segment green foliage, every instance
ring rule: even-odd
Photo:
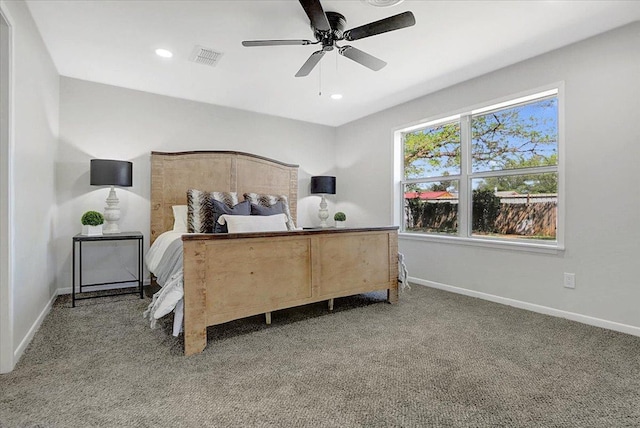
[[[453,234],[457,233],[457,216],[458,204],[453,204],[449,202],[432,203],[416,198],[406,200],[407,204],[408,226],[408,230],[436,233],[442,233]]]
[[[336,212],[334,216],[334,221],[346,221],[346,214],[342,212]]]
[[[96,211],[86,211],[81,218],[81,221],[82,225],[98,226],[104,223],[104,216],[100,213]]]
[[[445,191],[458,192],[457,181],[453,180],[443,180],[438,182],[420,183],[407,183],[405,186],[405,192],[419,192],[417,193],[436,191]],[[449,172],[445,172],[442,176],[449,176]]]
[[[515,191],[522,194],[557,193],[558,189],[558,176],[554,173],[548,173],[546,174],[528,174],[511,176],[493,177],[487,177],[479,187],[481,189],[487,189],[501,191]],[[557,165],[557,154],[553,154],[548,157],[540,156],[535,156],[529,159],[518,162],[514,161],[507,162],[506,168],[511,169],[553,165]]]
[[[424,167],[420,165],[420,161],[425,161],[431,168],[442,168],[460,166],[460,127],[459,123],[450,123],[439,126],[404,135],[405,161],[405,177],[421,177],[424,172]]]
[[[534,166],[531,162],[543,165],[557,165],[557,156],[555,152],[557,145],[557,134],[554,120],[549,118],[548,111],[554,112],[557,107],[556,98],[535,102],[524,107],[520,106],[474,116],[471,122],[472,145],[471,150],[471,160],[474,171],[486,171]],[[428,175],[442,175],[448,169],[459,170],[461,157],[460,126],[458,122],[454,122],[404,134],[404,154],[405,178],[422,178]],[[528,112],[537,112],[527,117],[522,117]]]
[[[509,167],[509,163],[519,165],[542,152],[557,146],[557,135],[554,128],[547,128],[549,120],[544,118],[544,109],[556,108],[556,99],[550,99],[531,104],[530,107],[540,111],[540,116],[521,117],[522,107],[511,108],[473,117],[472,123],[472,156],[475,170],[484,170],[505,169]]]
[[[495,223],[500,210],[500,198],[495,196],[493,190],[489,189],[482,190],[473,190],[473,232],[484,232],[491,233],[495,232]]]

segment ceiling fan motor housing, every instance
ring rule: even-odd
[[[343,32],[346,25],[346,18],[340,13],[329,11],[325,13],[330,25],[331,29],[330,31],[322,31],[317,29],[312,26],[316,40],[322,43],[324,50],[332,50],[336,40],[341,40],[343,36]]]

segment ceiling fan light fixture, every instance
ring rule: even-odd
[[[403,2],[405,0],[362,0],[366,3],[373,6],[378,7],[389,7],[394,6]]]
[[[171,58],[173,55],[174,54],[170,51],[166,49],[159,48],[155,50],[156,55],[157,55],[163,58]]]

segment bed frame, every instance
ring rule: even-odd
[[[397,227],[374,227],[376,228],[304,230],[289,232],[184,235],[183,242],[185,356],[201,352],[206,346],[206,328],[233,320],[264,313],[269,324],[272,311],[327,300],[331,311],[334,298],[374,291],[387,290],[387,301],[396,304],[398,297]],[[151,152],[151,242],[173,226],[172,205],[186,205],[187,189],[194,188],[205,191],[236,191],[240,200],[245,192],[288,195],[292,218],[296,219],[298,190],[298,166],[284,163],[245,153],[225,151],[201,151],[172,153]]]

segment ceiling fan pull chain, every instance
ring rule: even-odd
[[[320,62],[318,70],[319,71],[318,76],[319,74],[319,91],[318,96],[321,97],[322,95],[322,65]]]

